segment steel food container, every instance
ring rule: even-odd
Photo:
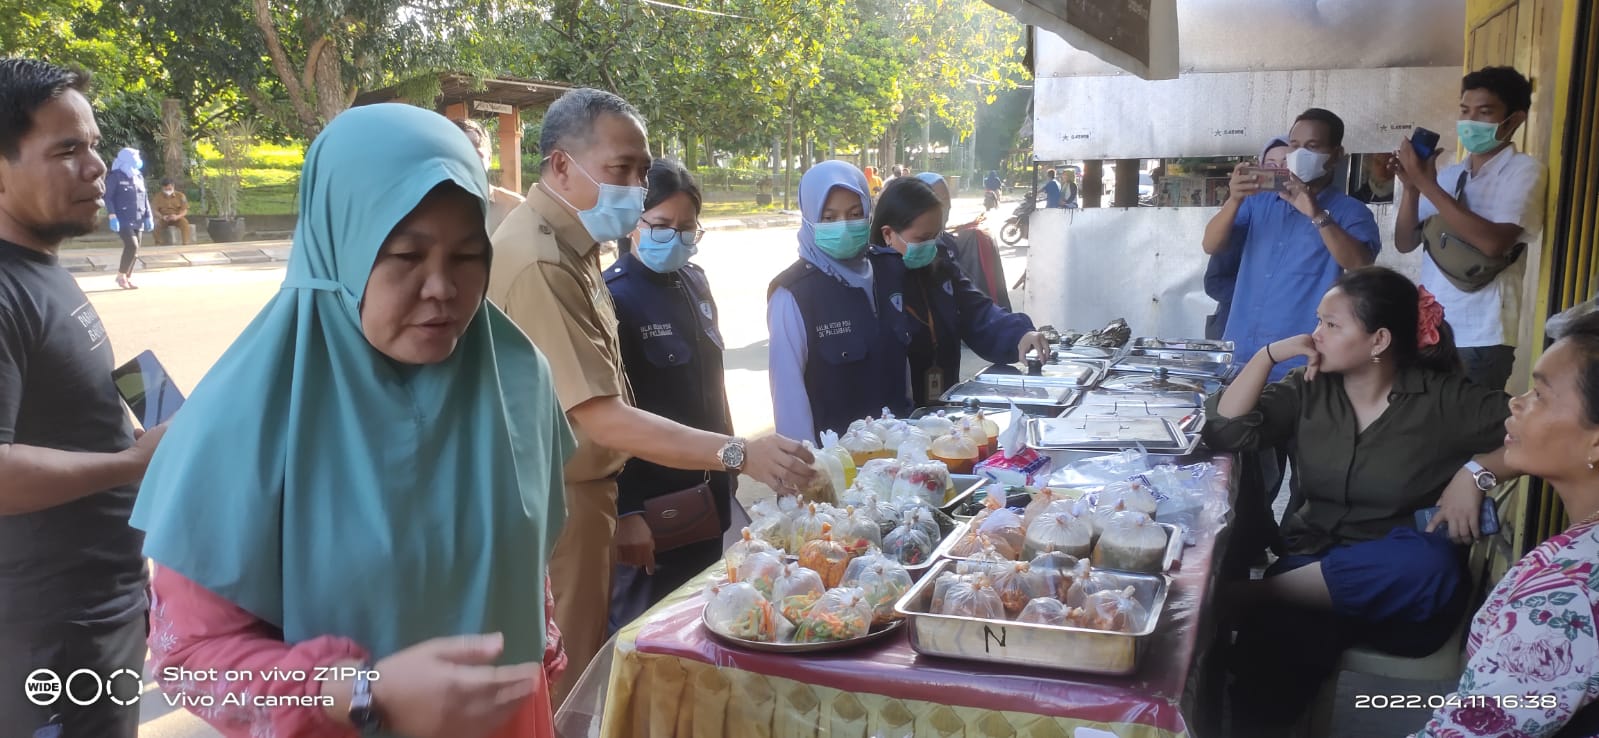
[[[1114,366],[1117,371],[1152,372],[1164,369],[1172,375],[1221,379],[1227,378],[1232,372],[1232,354],[1139,349],[1134,349]]]
[[[1027,445],[1036,450],[1117,450],[1136,447],[1180,449],[1186,445],[1186,438],[1175,421],[1165,417],[1146,414],[1135,417],[1094,412],[1105,408],[1095,408],[1073,418],[1036,418],[1027,420]]]
[[[1177,407],[1199,409],[1204,407],[1206,398],[1199,392],[1162,391],[1135,391],[1115,392],[1103,390],[1095,390],[1084,393],[1079,402],[1081,406],[1114,406],[1137,404],[1152,408]]]
[[[1162,350],[1212,352],[1231,353],[1236,349],[1233,341],[1206,339],[1168,339],[1152,337],[1139,337],[1130,345],[1135,349],[1155,349]]]
[[[1147,609],[1148,616],[1143,628],[1131,634],[929,613],[934,584],[941,573],[954,570],[955,561],[942,561],[904,595],[894,608],[905,617],[913,650],[926,655],[1103,675],[1127,675],[1135,673],[1146,649],[1162,618],[1170,581],[1164,576],[1114,572],[1121,586],[1133,586],[1135,599]]]
[[[1094,566],[1094,570],[1112,572],[1134,574],[1159,574],[1170,571],[1180,563],[1184,547],[1182,532],[1177,526],[1167,523],[1156,523],[1167,532],[1167,545],[1162,559],[1161,572],[1133,572]],[[971,524],[969,520],[960,523],[953,531],[946,535],[943,541],[934,552],[933,558],[961,562],[970,558],[953,555],[952,551],[955,546],[968,532]]]
[[[971,399],[985,406],[1006,407],[1012,403],[1022,406],[1032,406],[1062,408],[1074,404],[1080,393],[1077,388],[1056,379],[1010,375],[994,374],[981,376],[959,384],[947,391],[941,399],[943,402],[959,404]]]

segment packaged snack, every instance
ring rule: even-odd
[[[930,447],[930,454],[933,460],[943,462],[952,474],[970,474],[978,458],[978,448],[971,438],[965,435],[957,425],[956,432],[935,438]]]
[[[1167,531],[1154,522],[1150,517],[1138,512],[1124,511],[1110,517],[1100,538],[1093,551],[1093,565],[1097,567],[1149,573],[1159,573],[1163,571],[1164,556],[1168,543]]]
[[[1113,504],[1119,502],[1128,510],[1142,513],[1152,518],[1157,511],[1158,503],[1150,486],[1143,483],[1132,481],[1123,481],[1106,485],[1099,495],[1101,504]]]
[[[896,458],[878,458],[867,462],[861,466],[857,476],[857,485],[864,489],[875,493],[884,500],[892,500],[892,492],[894,484],[902,467],[902,462]]]
[[[710,590],[704,617],[708,626],[717,633],[733,638],[761,642],[777,642],[790,640],[796,627],[776,610],[770,602],[748,583],[738,582],[713,586]]]
[[[1083,608],[1086,612],[1084,627],[1110,632],[1131,633],[1142,630],[1145,626],[1148,616],[1147,609],[1135,599],[1132,586],[1121,590],[1104,590],[1089,596]]]
[[[852,556],[860,556],[873,549],[882,548],[882,535],[879,524],[860,509],[849,506],[839,518],[832,532],[834,540],[840,542]]]
[[[869,461],[888,457],[888,453],[883,444],[882,439],[872,433],[864,431],[858,433],[852,431],[844,436],[840,441],[840,446],[850,453],[857,468],[861,468]]]
[[[995,620],[1005,620],[1005,611],[1001,599],[986,576],[978,576],[969,581],[961,580],[955,582],[946,590],[942,603],[941,613],[952,616],[985,618]]]
[[[915,566],[927,563],[935,547],[933,540],[928,537],[926,533],[915,524],[913,513],[907,513],[903,519],[903,523],[885,536],[883,543],[883,552],[902,564],[908,566]]]
[[[778,607],[783,616],[794,622],[824,593],[826,588],[819,574],[794,562],[785,565],[783,573],[773,581],[771,601]]]
[[[944,609],[945,598],[950,588],[958,582],[970,582],[975,581],[976,575],[957,574],[949,571],[943,571],[935,581],[928,611],[932,613],[942,613]]]
[[[755,538],[750,528],[746,527],[742,530],[741,539],[728,548],[724,555],[724,561],[730,582],[736,582],[740,580],[737,574],[739,567],[749,555],[758,552],[777,552],[776,548],[763,539]]]
[[[1023,556],[1030,559],[1044,553],[1059,552],[1078,557],[1088,557],[1092,550],[1092,523],[1068,512],[1053,508],[1049,512],[1041,515],[1027,527]]]
[[[799,517],[793,523],[792,535],[788,551],[799,552],[805,544],[821,536],[825,530],[830,530],[837,520],[829,513],[827,509],[815,503],[811,503]]]
[[[990,578],[993,588],[999,596],[1007,617],[1015,617],[1034,598],[1046,596],[1048,592],[1040,576],[1032,572],[1029,564],[1024,562],[1012,562],[1008,568],[1001,569]]]
[[[1065,553],[1049,552],[1038,555],[1030,561],[1031,570],[1040,576],[1045,586],[1052,596],[1064,602],[1068,600],[1073,586],[1079,578],[1087,578],[1089,571],[1089,561]]]
[[[954,422],[941,413],[927,415],[915,421],[918,428],[930,438],[934,438],[951,433],[954,428]]]
[[[838,489],[842,492],[853,484],[857,470],[853,455],[840,445],[839,435],[833,431],[823,431],[820,435],[822,445],[821,452],[830,455],[838,461],[844,473],[843,483],[838,485]]]
[[[843,577],[846,567],[853,556],[844,545],[833,539],[831,532],[832,527],[830,523],[824,525],[822,533],[819,537],[806,543],[800,550],[798,561],[801,565],[818,573],[827,587],[836,587]]]
[[[848,566],[840,585],[847,588],[859,588],[864,592],[866,600],[873,608],[873,624],[885,624],[897,618],[894,605],[912,585],[912,578],[902,565],[879,552],[854,559]]]
[[[1014,455],[1007,455],[1002,451],[992,454],[974,466],[974,473],[1006,486],[1025,486],[1037,484],[1045,478],[1050,462],[1049,458],[1030,448],[1024,448]]]
[[[1054,626],[1066,626],[1066,617],[1068,608],[1059,600],[1055,596],[1034,598],[1021,611],[1015,620],[1025,623]]]
[[[1025,535],[1021,515],[1011,510],[1002,508],[991,511],[977,527],[979,533],[989,539],[999,553],[1012,560],[1020,558],[1024,547]]]
[[[936,461],[922,461],[918,462],[904,461],[891,489],[890,500],[897,502],[908,499],[918,500],[935,509],[943,503],[947,491],[951,486],[949,470],[943,463]]]
[[[867,601],[864,592],[858,588],[837,588],[826,591],[797,621],[794,639],[796,643],[810,643],[840,641],[865,636],[869,631],[873,615],[873,608]]]
[[[830,504],[838,504],[839,493],[846,488],[843,468],[838,459],[812,446],[809,441],[802,441],[802,446],[813,454],[814,460],[811,466],[813,476],[810,482],[799,489],[800,497],[809,502],[824,502]]]
[[[764,597],[770,598],[773,583],[784,571],[785,562],[780,554],[770,551],[759,551],[747,555],[737,570],[737,582],[750,584]]]

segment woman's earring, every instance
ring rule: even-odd
[[[1594,461],[1590,461],[1587,463],[1587,467],[1591,470],[1595,470],[1596,466]]]
[[[1381,364],[1381,358],[1378,354],[1371,357],[1371,363],[1375,365]]]

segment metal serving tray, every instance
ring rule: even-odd
[[[988,478],[978,475],[951,474],[950,478],[955,487],[955,491],[939,509],[947,515],[951,514],[960,504],[972,498],[976,492],[992,482]]]
[[[1162,561],[1162,568],[1160,572],[1134,572],[1095,566],[1093,570],[1121,573],[1150,575],[1168,572],[1178,565],[1182,558],[1184,543],[1181,529],[1175,525],[1167,523],[1156,523],[1167,532],[1168,542]],[[933,556],[934,560],[967,561],[968,557],[955,556],[951,552],[960,539],[966,535],[970,529],[970,520],[960,523],[944,540],[934,552]]]
[[[905,616],[913,650],[925,655],[1106,675],[1128,675],[1136,672],[1146,648],[1162,617],[1169,587],[1169,578],[1160,575],[1116,574],[1123,586],[1133,586],[1135,598],[1149,611],[1143,629],[1130,634],[929,613],[934,584],[941,573],[954,569],[954,561],[942,561],[896,603],[895,610]]]
[[[1154,372],[1165,368],[1173,376],[1186,376],[1219,379],[1226,379],[1232,372],[1232,353],[1193,352],[1141,349],[1134,349],[1114,366],[1117,371]]]
[[[1068,360],[1040,364],[1041,375],[1030,375],[1026,361],[1015,364],[1002,364],[992,365],[978,374],[979,379],[995,376],[1020,376],[1032,379],[1041,379],[1072,387],[1090,387],[1097,383],[1108,371],[1110,364],[1107,360]]]
[[[1111,450],[1138,447],[1180,449],[1186,445],[1186,438],[1173,419],[1147,414],[1137,417],[1100,412],[1108,408],[1092,408],[1085,414],[1070,418],[1032,419],[1027,420],[1027,446],[1040,451],[1065,450]]]
[[[1183,351],[1218,352],[1231,353],[1236,349],[1233,341],[1202,339],[1168,339],[1153,337],[1141,337],[1134,340],[1131,345],[1133,349],[1153,349]]]
[[[1082,406],[1091,406],[1112,407],[1134,405],[1152,408],[1184,408],[1199,409],[1204,407],[1206,398],[1201,392],[1169,392],[1146,391],[1116,392],[1101,390],[1093,390],[1083,394],[1078,404]]]
[[[1190,434],[1198,432],[1203,426],[1205,417],[1202,409],[1193,407],[1150,405],[1135,400],[1108,405],[1078,405],[1062,412],[1058,419],[1066,420],[1089,417],[1146,418],[1162,418],[1172,421],[1182,434]]]
[[[1080,389],[1056,379],[1015,375],[994,374],[980,376],[950,388],[940,399],[944,402],[959,404],[968,400],[976,400],[979,404],[1004,407],[1013,402],[1019,405],[1053,407],[1063,408],[1075,403],[1080,393]]]
[[[1157,392],[1161,393],[1176,392],[1187,394],[1203,394],[1211,382],[1220,383],[1215,378],[1179,376],[1164,372],[1126,371],[1113,371],[1097,386],[1101,391],[1139,393]]]
[[[778,642],[761,642],[738,638],[718,632],[711,627],[702,610],[702,624],[707,633],[717,640],[732,646],[754,651],[784,654],[800,654],[844,650],[875,642],[890,634],[898,631],[904,624],[905,620],[895,620],[887,624],[871,626],[867,634],[859,637],[840,641],[831,641],[808,643]]]

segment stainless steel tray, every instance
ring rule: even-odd
[[[1063,420],[1084,417],[1153,418],[1162,418],[1172,421],[1181,433],[1188,434],[1196,432],[1203,426],[1205,416],[1203,410],[1197,407],[1169,405],[1151,405],[1140,401],[1130,400],[1113,404],[1095,405],[1081,404],[1063,411],[1059,418]]]
[[[977,475],[970,475],[950,474],[951,480],[955,486],[956,492],[950,497],[945,502],[939,509],[947,515],[963,502],[971,498],[979,490],[992,482],[988,478]]]
[[[1168,339],[1152,337],[1139,337],[1130,344],[1133,349],[1153,349],[1183,351],[1219,352],[1232,353],[1235,349],[1235,344],[1231,341],[1206,339]]]
[[[1134,574],[1158,574],[1170,571],[1181,562],[1184,546],[1182,531],[1176,525],[1165,523],[1156,523],[1162,528],[1166,530],[1168,538],[1166,550],[1162,560],[1162,572],[1126,572],[1122,570],[1099,567],[1092,567],[1097,570]],[[934,552],[933,560],[968,561],[968,557],[955,556],[951,552],[956,544],[971,529],[969,520],[961,523],[955,530],[951,532]]]
[[[1155,372],[1163,369],[1174,376],[1181,376],[1224,379],[1232,373],[1232,354],[1134,349],[1113,367],[1118,371],[1141,372]]]
[[[1098,389],[1115,392],[1174,392],[1203,394],[1206,389],[1207,381],[1216,381],[1211,378],[1180,376],[1161,372],[1123,371],[1113,371],[1099,384]]]
[[[1012,402],[1020,405],[1058,407],[1065,407],[1075,403],[1080,393],[1078,389],[1059,380],[1028,376],[995,374],[981,376],[954,386],[942,396],[941,401],[958,404],[969,399],[985,405],[1004,406]]]
[[[1084,449],[1088,450],[1133,448],[1137,446],[1167,448],[1181,448],[1187,441],[1175,422],[1163,417],[1145,415],[1137,418],[1101,413],[1090,412],[1085,415],[1071,418],[1031,419],[1027,420],[1027,446],[1042,451]]]
[[[1097,383],[1109,371],[1110,362],[1102,360],[1066,360],[1041,364],[1041,375],[1031,375],[1025,362],[1007,365],[993,365],[979,373],[978,378],[1018,376],[1030,379],[1039,379],[1048,380],[1071,387],[1090,387]]]
[[[727,645],[754,651],[787,654],[800,654],[844,650],[875,642],[897,631],[906,624],[903,619],[897,619],[885,625],[873,625],[865,636],[839,641],[812,643],[772,643],[753,641],[737,638],[717,632],[707,622],[702,608],[702,627],[715,639]]]
[[[1204,394],[1197,392],[1162,392],[1148,391],[1116,392],[1104,390],[1094,390],[1083,393],[1078,406],[1123,406],[1131,404],[1153,408],[1172,407],[1199,409],[1204,407],[1206,398]]]
[[[1136,673],[1142,656],[1163,615],[1170,579],[1160,575],[1118,574],[1124,586],[1133,586],[1136,598],[1149,612],[1143,629],[1131,634],[928,613],[937,575],[954,567],[954,561],[943,561],[896,603],[895,610],[905,616],[912,646],[919,654],[1094,674],[1125,675]]]

